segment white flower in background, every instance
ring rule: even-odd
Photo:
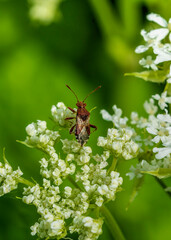
[[[59,4],[63,1],[61,0],[29,0],[29,1],[31,5],[29,13],[31,19],[34,20],[38,21],[44,24],[49,24],[53,22],[58,17],[59,13],[59,9],[58,11]]]
[[[161,95],[161,96],[158,94],[156,94],[152,96],[154,98],[152,99],[158,100],[158,104],[161,109],[163,110],[168,106],[168,102],[170,105],[171,101],[171,97],[167,97],[167,91],[164,91]]]
[[[147,15],[147,19],[150,21],[154,22],[161,26],[160,28],[156,29],[154,29],[148,32],[145,30],[141,30],[141,34],[144,38],[145,44],[143,45],[138,46],[135,50],[136,53],[143,53],[145,52],[151,48],[155,57],[155,59],[153,60],[154,57],[150,56],[147,56],[147,58],[142,58],[139,62],[142,66],[149,69],[150,68],[155,71],[159,70],[158,75],[163,67],[161,64],[162,63],[171,61],[171,17],[168,22],[163,18],[159,15],[154,13],[150,13],[152,14]],[[169,71],[168,69],[164,68],[166,73],[166,81],[168,76],[168,82],[170,78],[170,73],[167,77],[167,75]],[[168,34],[170,36],[167,38]],[[156,65],[160,64],[159,66]],[[154,76],[155,78],[155,73]]]
[[[155,63],[154,62],[154,61],[151,56],[147,56],[145,60],[145,58],[142,58],[139,62],[139,64],[143,66],[144,68],[148,68],[149,69],[150,68],[155,71],[158,70],[158,69]]]
[[[138,45],[140,46],[136,47],[135,52],[139,54],[142,53],[146,52],[147,50],[155,44],[156,44],[156,40],[149,37],[148,33],[143,29],[142,31],[141,29],[141,34],[143,37],[146,43],[145,45]]]
[[[162,28],[157,29],[153,30],[152,29],[149,33],[149,35],[153,38],[157,36],[160,36],[160,40],[164,39],[169,33],[169,38],[171,43],[171,17],[168,22],[163,18],[159,15],[155,13],[152,13],[147,15],[147,19],[150,21],[152,21],[156,23],[162,27]]]
[[[158,108],[154,103],[154,99],[150,98],[148,103],[148,101],[145,101],[144,106],[145,111],[150,115],[155,115],[156,111],[157,113]]]
[[[130,170],[131,171],[127,173],[126,176],[129,176],[130,180],[131,180],[136,177],[137,178],[141,178],[143,175],[144,170],[146,172],[154,171],[160,168],[171,168],[171,161],[170,157],[165,157],[165,158],[161,160],[159,159],[153,159],[150,163],[145,160],[143,160],[139,163],[135,166],[137,167],[131,166]]]
[[[127,124],[128,118],[126,117],[122,118],[121,115],[122,117],[122,110],[115,105],[112,108],[114,112],[114,113],[115,114],[111,115],[105,110],[104,109],[99,112],[101,113],[104,120],[113,122],[115,126],[115,127],[119,128],[126,127],[126,122]]]
[[[153,152],[157,154],[155,156],[156,158],[157,159],[162,159],[168,156],[170,157],[171,151],[171,145],[167,147],[156,148],[158,147],[153,148]]]
[[[162,44],[159,46],[154,46],[153,49],[154,54],[158,55],[157,56],[155,60],[154,61],[155,64],[157,64],[168,61],[171,61],[171,44],[169,43],[164,43],[166,44]]]

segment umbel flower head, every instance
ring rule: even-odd
[[[142,66],[148,70],[141,72],[139,72],[129,73],[125,75],[130,75],[138,77],[143,79],[147,81],[158,82],[164,82],[166,79],[168,83],[171,82],[171,62],[170,64],[171,58],[171,18],[167,21],[159,15],[155,13],[151,13],[147,15],[147,19],[151,22],[153,22],[152,26],[156,27],[149,31],[147,31],[144,29],[141,30],[141,35],[142,35],[145,42],[143,45],[139,45],[135,50],[136,53],[146,55],[139,62],[141,66]]]
[[[23,197],[23,202],[27,204],[32,204],[36,207],[37,211],[40,216],[31,228],[31,235],[37,235],[39,238],[58,239],[64,238],[67,234],[76,232],[79,235],[78,240],[96,240],[102,232],[103,217],[99,214],[96,218],[90,215],[90,208],[92,212],[96,209],[101,207],[105,203],[111,200],[115,200],[116,194],[120,189],[123,180],[114,169],[109,169],[109,165],[108,160],[111,154],[105,147],[102,154],[93,155],[92,147],[88,146],[82,146],[75,140],[62,139],[58,131],[49,130],[45,121],[38,120],[36,123],[31,123],[25,128],[28,135],[23,143],[27,146],[36,148],[46,153],[40,160],[40,173],[42,177],[42,184],[37,183],[24,188]],[[69,128],[73,122],[68,123],[65,119],[73,115],[61,101],[56,106],[52,106],[51,112],[53,121],[57,127]],[[56,144],[61,148],[60,152],[56,152]],[[68,185],[68,180],[71,181]]]

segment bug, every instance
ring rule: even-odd
[[[66,85],[69,89],[75,96],[77,100],[76,106],[78,107],[77,111],[69,107],[67,108],[74,113],[76,113],[76,122],[71,128],[69,132],[71,135],[73,132],[75,128],[75,134],[76,138],[81,145],[82,146],[86,143],[89,138],[90,134],[91,134],[90,129],[90,128],[94,128],[93,132],[98,129],[97,128],[96,126],[89,123],[90,117],[90,112],[87,111],[86,106],[85,100],[86,100],[88,96],[100,88],[102,87],[100,86],[99,86],[91,92],[85,97],[83,101],[79,101],[77,96],[73,90],[67,85]],[[74,117],[69,117],[64,120],[67,120],[74,119]]]

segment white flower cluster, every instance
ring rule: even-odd
[[[130,171],[130,172],[126,174],[130,179],[131,181],[134,177],[141,178],[143,176],[143,172],[148,172],[155,171],[160,168],[169,169],[171,169],[171,159],[170,157],[166,157],[162,160],[154,159],[149,163],[145,160],[143,160],[139,163],[135,166],[137,167],[131,166]]]
[[[131,179],[136,176],[137,177],[141,177],[143,171],[149,171],[156,170],[160,168],[166,168],[170,169],[171,167],[170,163],[171,159],[171,117],[168,113],[167,107],[171,102],[171,97],[167,97],[167,90],[160,94],[162,95],[157,94],[153,95],[149,100],[144,102],[144,108],[148,116],[147,118],[143,117],[139,117],[138,112],[132,112],[129,122],[128,119],[121,117],[122,111],[115,111],[115,114],[112,116],[107,112],[105,110],[101,111],[102,117],[106,120],[114,122],[114,118],[116,120],[116,124],[118,129],[113,128],[108,130],[107,138],[101,137],[98,138],[98,146],[101,146],[110,151],[117,157],[122,157],[125,159],[131,159],[136,156],[141,162],[137,164],[136,168],[131,167],[131,172],[127,174]],[[119,123],[118,119],[126,119],[123,128]],[[114,106],[117,110],[116,106]]]
[[[141,65],[145,68],[151,69],[155,71],[159,69],[161,69],[161,64],[166,62],[171,61],[171,17],[168,22],[163,18],[159,15],[154,13],[150,13],[152,14],[147,15],[147,19],[159,25],[160,27],[156,29],[154,29],[148,32],[145,29],[141,30],[141,35],[143,36],[145,43],[145,45],[141,45],[136,48],[135,51],[137,53],[143,53],[147,51],[152,49],[153,53],[153,56],[149,55],[145,58],[143,58],[139,61],[140,65]],[[169,68],[167,67],[168,74],[167,78],[169,82],[170,80],[171,74],[171,70],[169,74]]]
[[[151,109],[149,112],[149,105],[148,108],[145,104],[146,110],[146,111],[149,115],[149,117],[145,119],[145,117],[143,123],[141,120],[143,119],[138,118],[138,114],[135,120],[130,123],[134,124],[138,128],[144,128],[146,132],[145,137],[146,135],[146,139],[144,139],[145,145],[149,147],[149,152],[150,150],[152,151],[151,158],[150,162],[145,161],[144,159],[137,165],[136,170],[136,171],[140,172],[141,171],[150,171],[155,170],[159,168],[166,168],[170,169],[171,167],[170,163],[171,159],[171,117],[169,113],[167,111],[168,103],[171,103],[171,98],[167,97],[167,93],[166,91],[161,94],[162,95],[157,94],[152,96],[150,100],[151,104]],[[163,110],[165,112],[162,114],[157,114],[157,109]],[[135,169],[131,168],[132,172],[130,176],[135,176]],[[154,100],[158,100],[158,107],[154,105]],[[155,159],[153,159],[153,155],[155,155]]]
[[[127,117],[121,117],[122,115],[122,110],[115,105],[112,108],[114,112],[114,113],[115,114],[111,115],[105,110],[104,109],[102,110],[101,111],[102,116],[104,120],[108,121],[112,121],[115,127],[118,128],[125,128],[127,123],[128,119]]]
[[[32,187],[30,186],[24,189],[23,200],[26,204],[31,204],[35,205],[40,216],[37,222],[31,227],[32,235],[36,235],[41,238],[53,238],[60,239],[65,237],[69,231],[71,233],[78,232],[80,240],[95,240],[102,232],[102,227],[103,221],[100,215],[96,220],[88,215],[90,205],[92,210],[102,206],[102,204],[110,200],[115,200],[116,192],[119,191],[122,183],[122,179],[117,172],[107,169],[108,165],[107,161],[110,156],[110,151],[104,151],[102,155],[92,155],[92,149],[88,146],[81,146],[76,140],[61,139],[58,144],[62,144],[62,153],[57,154],[54,144],[60,137],[59,133],[56,131],[51,131],[47,129],[46,122],[38,120],[37,123],[32,123],[25,128],[28,135],[25,141],[26,145],[37,148],[44,151],[47,155],[40,160],[40,173],[43,179],[43,183],[42,186],[38,184]],[[58,103],[57,106],[52,106],[52,114],[54,122],[61,126],[68,127],[68,122],[64,119],[75,115],[62,103]],[[74,186],[66,184],[65,179],[69,179]],[[68,226],[68,218],[70,223]]]
[[[107,137],[100,137],[99,136],[97,145],[102,147],[110,151],[114,154],[114,156],[119,158],[123,158],[126,160],[132,159],[138,155],[139,146],[131,139],[133,135],[133,131],[131,129],[123,128],[119,129],[113,128],[109,129],[108,130]]]
[[[74,224],[70,229],[71,233],[76,232],[78,232],[80,234],[78,239],[81,240],[88,240],[92,239],[96,240],[102,232],[102,226],[103,222],[102,218],[96,219],[90,218],[92,217],[82,216],[77,216],[79,217],[75,217],[73,222]]]
[[[75,118],[76,116],[76,114],[72,112],[72,111],[67,108],[63,102],[58,102],[56,106],[54,105],[52,106],[51,111],[52,117],[54,122],[58,124],[63,127],[71,127],[69,126],[73,125],[74,120],[70,119],[69,121],[65,119],[68,118],[73,118],[71,117]],[[74,110],[76,110],[75,108]]]
[[[6,160],[4,164],[3,165],[0,161],[0,196],[1,196],[10,192],[18,187],[19,178],[23,175],[23,174],[19,167],[18,168],[15,172],[12,168]]]
[[[41,216],[38,220],[31,228],[32,232],[30,233],[33,235],[37,234],[40,238],[45,238],[49,237],[53,238],[55,237],[59,237],[59,239],[65,237],[66,233],[64,217],[62,211],[61,207],[59,207],[60,193],[59,187],[51,185],[50,181],[44,179],[43,183],[43,187],[40,187],[38,184],[33,187],[29,187],[24,189],[24,193],[23,201],[27,204],[32,204],[36,206],[37,207],[37,211],[40,215]]]
[[[29,0],[30,4],[31,4],[30,11],[29,13],[32,20],[35,20],[40,22],[43,24],[49,24],[53,22],[57,17],[57,13],[59,16],[59,9],[58,11],[59,6],[62,1],[63,0]]]
[[[63,148],[67,154],[66,159],[74,159],[77,164],[81,166],[81,171],[77,171],[76,176],[76,182],[82,184],[85,190],[85,191],[89,198],[89,202],[95,204],[99,207],[101,207],[103,203],[107,200],[115,200],[115,195],[122,183],[123,179],[119,177],[119,173],[113,171],[109,172],[106,168],[108,165],[107,161],[110,156],[110,151],[104,151],[102,155],[91,156],[92,151],[91,147],[84,146],[78,149],[77,146],[78,146],[76,141],[70,141],[66,139],[63,142]],[[91,162],[91,157],[95,160],[95,164]],[[72,146],[72,148],[69,147]]]
[[[26,131],[28,135],[24,143],[31,147],[35,147],[44,150],[42,151],[50,152],[52,147],[52,151],[55,143],[59,138],[60,136],[58,132],[59,131],[52,131],[47,129],[47,125],[45,121],[43,121],[37,120],[37,123],[33,123],[29,124],[26,128]]]

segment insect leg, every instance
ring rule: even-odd
[[[67,120],[75,119],[75,117],[69,117],[67,118],[64,119]]]
[[[69,107],[67,108],[74,113],[75,113],[77,112],[73,109]]]
[[[72,126],[69,132],[71,135],[73,131],[76,125],[76,124]]]
[[[94,128],[94,131],[93,132],[97,130],[97,127],[94,125],[90,124],[89,126],[92,128]]]

